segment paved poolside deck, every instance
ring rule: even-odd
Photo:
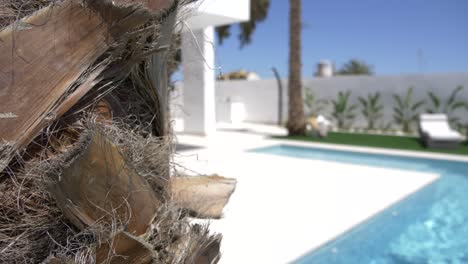
[[[225,129],[208,138],[185,135],[178,135],[178,143],[200,146],[204,148],[180,152],[174,160],[185,167],[188,173],[214,173],[238,179],[237,188],[225,210],[225,218],[211,222],[211,230],[223,233],[221,263],[285,263],[290,262],[331,240],[382,210],[433,181],[437,179],[438,175],[432,174],[338,163],[330,161],[309,160],[247,152],[245,150],[282,143],[309,146],[318,144],[292,142],[268,139],[265,134],[280,134],[286,132],[278,128],[263,126],[253,126],[243,130]],[[385,152],[387,151],[363,148],[364,151]],[[342,148],[339,146],[324,146],[328,148]],[[396,150],[389,153],[403,154]],[[415,156],[420,154],[403,152]]]

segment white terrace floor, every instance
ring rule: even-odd
[[[286,132],[278,128],[255,126],[249,126],[255,133],[243,131],[219,131],[214,135],[206,138],[184,135],[177,135],[178,143],[202,146],[204,148],[179,152],[175,160],[189,171],[200,173],[217,174],[238,179],[237,188],[225,210],[225,217],[211,222],[211,230],[223,233],[221,263],[286,263],[292,261],[334,238],[375,214],[434,180],[439,176],[431,174],[339,163],[331,161],[311,160],[245,152],[249,149],[285,143],[281,141],[269,139],[265,134],[281,134]],[[288,140],[287,144],[315,146],[325,146],[309,143],[293,143]],[[328,145],[327,148],[345,148]],[[367,151],[381,151],[361,148]]]

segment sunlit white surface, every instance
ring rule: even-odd
[[[210,137],[201,137],[178,135],[178,142],[203,146],[206,148],[181,153],[176,156],[176,162],[187,168],[187,173],[217,173],[223,176],[236,178],[238,182],[237,188],[225,210],[225,218],[211,222],[211,229],[223,233],[221,263],[284,263],[292,261],[313,249],[327,242],[403,198],[435,180],[439,176],[434,174],[339,163],[328,161],[301,159],[246,152],[249,149],[283,143],[309,146],[313,144],[274,140],[265,138],[264,133],[285,134],[281,128],[245,125],[237,131],[234,127],[225,127]],[[380,150],[368,150],[372,152],[389,152]],[[327,148],[338,148],[331,145]]]

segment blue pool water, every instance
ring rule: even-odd
[[[334,240],[297,260],[298,264],[398,264],[448,263],[455,264],[468,263],[468,163],[451,161],[376,154],[369,154],[356,152],[329,150],[325,149],[281,145],[253,150],[253,152],[309,159],[317,159],[348,163],[435,173],[439,174],[440,178],[426,187],[387,209]]]

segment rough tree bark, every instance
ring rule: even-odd
[[[126,148],[122,141],[131,139],[121,138],[103,129],[112,124],[113,109],[103,96],[112,89],[102,89],[101,83],[119,83],[127,78],[131,69],[144,69],[143,98],[151,102],[153,136],[159,140],[143,141],[156,143],[157,153],[164,157],[151,160],[169,165],[170,155],[160,137],[171,137],[167,120],[167,56],[179,4],[179,0],[63,0],[32,13],[0,31],[0,174],[14,156],[26,156],[32,141],[48,156],[23,161],[33,166],[27,177],[44,179],[45,182],[27,179],[20,187],[5,181],[6,190],[14,190],[14,199],[18,204],[29,198],[28,191],[35,197],[46,193],[46,198],[40,197],[30,202],[36,207],[21,214],[9,216],[2,212],[18,210],[0,206],[2,214],[0,224],[0,263],[39,263],[51,264],[80,263],[189,263],[202,264],[215,263],[219,260],[221,235],[212,235],[206,227],[191,223],[184,212],[189,211],[195,217],[220,218],[224,207],[235,189],[236,180],[217,176],[181,178],[170,177],[169,170],[157,165],[141,168],[132,153],[155,155],[156,150],[148,154],[140,148]],[[85,126],[86,116],[76,114],[87,108],[81,105],[91,106],[97,117],[92,122],[102,123],[100,129]],[[76,133],[76,139],[56,136],[59,132],[49,130],[49,125],[56,121],[65,123],[60,133]],[[32,231],[28,226],[40,227],[37,232],[25,239],[23,235]],[[115,124],[114,128],[122,132],[131,128]],[[32,221],[24,227],[20,218]],[[160,186],[153,182],[161,180],[166,182]],[[53,226],[48,224],[52,218],[57,219]],[[158,193],[168,193],[169,200]],[[20,169],[12,165],[12,173]],[[24,238],[24,246],[16,241]],[[131,131],[126,136],[137,134]],[[46,139],[38,141],[44,135]]]
[[[213,218],[218,219],[222,217],[222,212],[230,197],[234,191],[237,183],[235,179],[222,177],[215,175],[214,176],[182,177],[172,177],[170,182],[171,194],[173,201],[177,207],[185,209],[195,216],[202,218]]]
[[[145,179],[136,173],[125,161],[118,148],[108,140],[102,132],[97,131],[83,154],[72,162],[69,167],[65,169],[57,182],[53,182],[49,188],[66,217],[77,227],[82,229],[100,222],[105,222],[109,225],[113,222],[127,222],[127,230],[133,235],[139,236],[145,233],[160,205],[153,191]]]
[[[305,119],[303,105],[302,83],[301,72],[302,68],[301,59],[301,0],[290,0],[290,28],[289,59],[289,77],[288,81],[289,105],[287,126],[289,135],[305,135],[306,130],[305,127]]]
[[[42,9],[0,32],[0,158],[7,161],[0,162],[0,172],[6,164],[14,151],[21,150],[45,127],[58,118],[69,109],[94,86],[99,79],[99,75],[109,64],[110,60],[104,60],[95,65],[99,57],[117,42],[127,37],[128,32],[144,24],[156,14],[164,12],[175,1],[171,0],[147,1],[148,0],[90,1],[67,0],[59,4],[52,5]]]

